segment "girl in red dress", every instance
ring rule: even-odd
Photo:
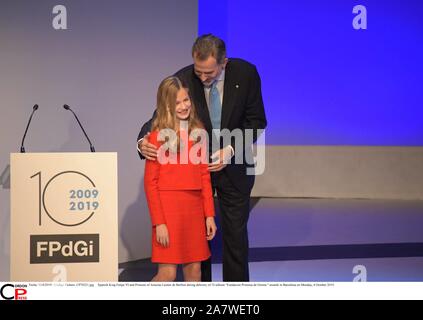
[[[145,191],[153,227],[152,234],[152,263],[158,263],[158,273],[151,281],[175,281],[177,264],[183,264],[184,281],[201,281],[201,261],[206,260],[211,256],[207,241],[213,239],[217,230],[214,219],[214,208],[210,176],[207,166],[206,150],[197,147],[207,144],[189,140],[189,135],[197,131],[201,131],[203,127],[197,116],[187,90],[177,77],[168,77],[162,81],[158,90],[156,116],[153,121],[149,141],[159,147],[157,160],[146,160],[144,182]],[[204,161],[192,161],[199,158]]]

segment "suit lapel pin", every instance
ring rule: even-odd
[[[237,83],[235,86],[238,90],[239,86]]]

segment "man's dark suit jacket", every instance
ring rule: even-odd
[[[230,58],[225,69],[224,90],[222,108],[221,125],[221,129],[228,129],[231,131],[235,129],[264,129],[267,124],[262,97],[261,88],[261,81],[255,66],[245,60],[234,58]],[[203,85],[199,78],[194,74],[194,66],[190,65],[182,69],[175,74],[184,83],[188,86],[192,98],[196,107],[197,112],[211,138],[212,126],[210,118]],[[247,166],[252,166],[246,164],[244,159],[244,164],[229,164],[224,170],[235,187],[242,193],[249,194],[254,184],[254,175],[247,175],[246,170]],[[138,137],[138,140],[150,131],[152,119],[144,124]],[[256,141],[257,136],[255,133],[254,142]],[[232,144],[235,150],[236,145]]]

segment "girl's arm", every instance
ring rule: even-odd
[[[202,163],[198,165],[202,166],[201,167],[202,190],[203,205],[205,212],[205,217],[215,217],[214,202],[213,197],[211,180],[210,173],[208,170],[208,165]]]
[[[161,204],[159,196],[158,186],[158,182],[160,170],[160,163],[156,160],[146,160],[145,168],[144,181],[144,188],[152,222],[153,226],[166,223]],[[151,137],[152,143],[156,144],[157,142],[152,135]]]

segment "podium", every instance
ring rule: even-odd
[[[117,166],[117,153],[11,153],[11,281],[118,281],[118,276]]]

